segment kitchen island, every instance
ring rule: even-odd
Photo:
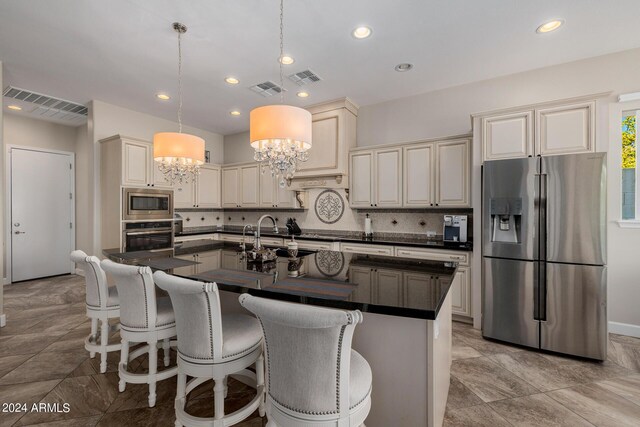
[[[442,424],[448,394],[451,358],[451,299],[449,291],[457,269],[457,263],[431,261],[328,251],[299,251],[298,258],[290,259],[285,251],[279,251],[277,260],[266,263],[251,263],[239,250],[236,244],[208,241],[185,242],[171,257],[154,258],[153,253],[120,253],[116,250],[106,250],[103,254],[115,261],[142,265],[190,279],[218,283],[224,312],[242,311],[237,295],[244,292],[261,297],[340,309],[358,309],[364,313],[364,322],[356,328],[352,346],[370,363],[373,373],[372,407],[366,422],[367,426],[438,426]]]

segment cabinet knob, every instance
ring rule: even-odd
[[[434,206],[433,202],[432,204],[431,202],[430,206]]]
[[[436,202],[435,206],[439,206],[438,202],[437,204]]]

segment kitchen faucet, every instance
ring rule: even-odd
[[[272,216],[268,215],[264,215],[259,218],[257,225],[256,240],[255,244],[254,251],[258,251],[262,248],[260,239],[261,225],[262,221],[266,218],[268,218],[272,221],[273,225],[273,232],[275,233],[279,233],[278,228],[275,220]]]
[[[242,237],[242,241],[240,245],[240,249],[241,248],[243,253],[246,252],[245,235],[247,228],[251,231],[252,229],[252,225],[250,224],[246,224],[243,228]]]

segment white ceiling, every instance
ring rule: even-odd
[[[250,109],[278,101],[277,97],[262,98],[247,87],[267,80],[278,81],[278,0],[120,0],[98,1],[74,0],[0,1],[0,58],[4,63],[6,84],[82,103],[95,99],[170,119],[177,117],[177,38],[170,25],[177,20],[189,26],[183,42],[184,70],[184,123],[226,135],[247,129]],[[284,69],[286,75],[310,68],[324,80],[306,87],[311,96],[303,101],[294,95],[299,87],[285,78],[286,103],[303,106],[347,96],[361,106],[466,83],[640,46],[640,32],[637,28],[640,0],[314,0],[285,0],[285,48],[297,61]],[[552,18],[565,18],[566,24],[556,33],[537,35],[536,26]],[[374,28],[371,38],[359,41],[350,36],[351,29],[363,23]],[[394,65],[403,62],[414,63],[414,70],[404,73],[394,72]],[[156,100],[155,93],[162,91],[174,96],[170,102]],[[230,86],[223,81],[228,74],[240,78],[240,85]],[[227,113],[236,108],[244,114],[234,118]]]

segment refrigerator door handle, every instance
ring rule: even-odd
[[[539,216],[538,220],[539,234],[539,260],[543,261],[547,261],[547,214],[548,192],[548,175],[543,173],[539,177]]]
[[[547,266],[546,262],[541,261],[539,264],[540,271],[539,292],[539,297],[538,295],[539,303],[539,319],[536,320],[547,321]]]
[[[546,321],[547,319],[546,311],[547,305],[547,283],[546,262],[535,262],[534,273],[533,294],[534,302],[533,309],[534,307],[533,319],[539,321]]]
[[[534,262],[533,277],[533,320],[540,320],[540,297],[539,299],[540,291],[540,262]]]

